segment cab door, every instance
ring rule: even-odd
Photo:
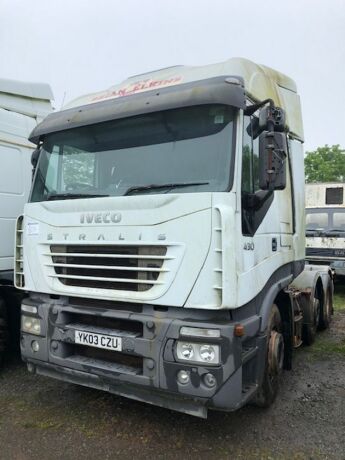
[[[280,267],[293,261],[294,257],[293,246],[293,236],[294,232],[292,188],[289,164],[289,159],[286,160],[286,186],[284,190],[268,191],[259,190],[259,139],[252,136],[250,126],[252,117],[244,116],[243,121],[242,165],[241,194],[242,232],[241,239],[242,247],[241,268],[238,273],[239,291],[239,305],[243,305],[256,296],[265,285],[271,281],[274,274]]]

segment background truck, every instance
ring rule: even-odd
[[[9,333],[8,328],[8,323],[15,320],[15,315],[19,316],[20,302],[18,306],[18,296],[15,292],[13,286],[14,245],[15,223],[17,218],[23,211],[24,204],[27,200],[30,191],[32,175],[31,156],[35,146],[27,140],[31,131],[51,110],[52,94],[49,85],[38,83],[28,83],[4,79],[0,79],[0,159],[1,163],[0,172],[0,302],[0,362],[2,361]],[[8,308],[10,304],[12,308]]]
[[[329,268],[309,265],[305,268],[305,218],[302,117],[295,83],[288,77],[274,70],[237,57],[223,63],[200,67],[173,67],[130,78],[118,86],[77,99],[63,110],[48,116],[30,135],[30,140],[38,146],[35,156],[38,160],[30,199],[17,223],[16,287],[31,293],[21,304],[21,351],[30,371],[99,389],[206,418],[208,409],[234,410],[251,401],[268,406],[276,396],[282,369],[290,369],[294,347],[313,341],[317,328],[327,328],[332,310],[333,286]]]
[[[336,275],[345,276],[345,183],[316,183],[306,185],[306,259],[312,263],[329,265],[334,271]]]

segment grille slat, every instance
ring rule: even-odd
[[[167,251],[167,246],[150,245],[90,244],[80,243],[82,244],[54,244],[50,246],[50,252],[51,261],[44,264],[55,271],[47,274],[49,277],[57,279],[65,285],[117,290],[138,291],[146,291],[157,285],[164,284],[163,279],[158,279],[170,270],[163,266],[166,260],[171,258],[166,255]]]
[[[127,283],[132,283],[136,284],[140,283],[145,284],[163,284],[162,282],[150,280],[150,281],[146,280],[134,279],[116,278],[98,277],[89,276],[71,275],[62,274],[62,275],[55,274],[51,274],[47,276],[49,276],[54,278],[73,279],[100,281],[116,282]]]
[[[136,266],[132,267],[117,266],[95,265],[68,264],[58,263],[46,263],[45,266],[56,267],[81,268],[86,268],[92,270],[92,269],[111,270],[137,271],[157,272],[161,273],[170,271],[168,269],[147,267],[140,267]]]
[[[94,258],[111,258],[109,259],[115,258],[138,259],[152,259],[152,255],[139,255],[117,254],[92,254],[93,259]],[[90,253],[78,253],[50,252],[46,252],[48,253],[43,253],[43,255],[50,256],[67,256],[90,257]],[[171,260],[175,259],[174,257],[170,256],[160,256],[156,255],[155,254],[154,259],[161,260]]]

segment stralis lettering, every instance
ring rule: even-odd
[[[122,220],[122,215],[119,213],[104,212],[102,213],[82,213],[80,216],[80,223],[83,224],[89,224],[96,223],[94,224],[111,223],[118,223]]]
[[[62,236],[54,235],[51,233],[47,233],[47,240],[50,241],[56,240],[75,241],[77,240],[82,241],[92,240],[93,241],[97,240],[98,241],[110,241],[114,242],[119,241],[142,241],[143,239],[142,232],[135,235],[131,235],[129,238],[125,233],[120,233],[108,235],[100,234],[90,236],[85,233],[71,235],[68,233],[63,233]],[[166,234],[162,233],[151,236],[150,240],[155,239],[153,240],[165,241],[167,238]]]

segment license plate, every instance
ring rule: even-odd
[[[122,338],[108,335],[94,333],[76,330],[75,333],[75,343],[88,346],[116,351],[122,351]]]

